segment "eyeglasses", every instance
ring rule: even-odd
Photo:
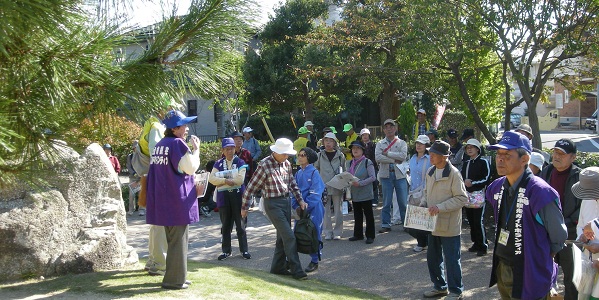
[[[299,157],[307,157],[307,154],[303,153],[298,154]]]

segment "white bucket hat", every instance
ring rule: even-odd
[[[416,142],[425,145],[430,144],[430,139],[425,135],[419,135],[415,141]]]
[[[310,126],[314,126],[314,123],[310,122],[312,121],[307,121],[304,123],[304,127]]]
[[[361,130],[359,134],[360,136],[366,133],[370,135],[371,134],[368,128],[365,128],[361,129]]]
[[[529,164],[531,164],[542,170],[544,162],[544,156],[540,153],[536,152],[532,152],[530,157],[530,161]]]
[[[330,132],[329,132],[323,137],[325,138],[329,138],[334,140],[334,141],[338,143],[338,139],[336,137],[334,133]]]
[[[482,148],[482,145],[478,140],[474,139],[469,139],[466,144],[467,145],[471,145],[476,146],[479,150],[479,152]]]
[[[297,153],[296,150],[293,149],[293,145],[292,141],[286,138],[281,138],[276,140],[275,144],[270,146],[270,149],[274,152],[279,154],[283,154],[294,155]]]

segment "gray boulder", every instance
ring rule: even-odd
[[[127,245],[126,236],[127,225],[125,211],[119,180],[101,146],[97,144],[90,145],[81,156],[69,147],[58,144],[51,154],[59,154],[60,158],[49,164],[49,171],[38,174],[52,187],[41,190],[35,190],[24,184],[9,190],[0,191],[0,266],[0,280],[17,279],[33,277],[59,275],[69,273],[80,273],[121,268],[138,262],[138,256],[134,248]]]

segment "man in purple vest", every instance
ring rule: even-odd
[[[509,131],[504,133],[502,138],[498,144],[488,146],[488,150],[497,150],[496,159],[497,172],[502,177],[495,180],[486,190],[486,199],[492,205],[496,222],[495,245],[490,286],[497,285],[502,299],[538,299],[546,296],[549,292],[558,268],[553,259],[556,253],[562,249],[567,236],[567,232],[562,213],[558,193],[542,179],[533,175],[528,165],[532,148],[529,140],[520,133]]]

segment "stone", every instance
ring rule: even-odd
[[[37,190],[23,183],[8,191],[0,191],[0,266],[0,280],[8,280],[54,276],[69,273],[78,273],[117,269],[138,263],[138,256],[135,250],[127,244],[126,235],[127,227],[125,210],[119,180],[101,146],[95,143],[85,149],[82,156],[64,144],[58,143],[52,154],[58,154],[58,159],[48,162],[49,171],[38,174],[48,182],[49,187]]]

